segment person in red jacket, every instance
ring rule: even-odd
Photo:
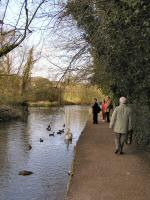
[[[104,122],[106,119],[106,115],[107,105],[105,99],[102,104],[102,115]]]

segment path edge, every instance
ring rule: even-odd
[[[67,187],[64,200],[68,200],[68,194],[70,190],[70,186],[71,186],[74,174],[74,168],[77,155],[77,150],[79,143],[81,139],[84,135],[86,128],[91,119],[91,114],[89,114],[88,119],[85,125],[85,126],[82,131],[79,137],[75,146],[74,147],[74,153],[73,151],[74,156],[72,157],[74,157],[71,164],[70,175],[67,185]]]

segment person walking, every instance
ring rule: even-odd
[[[102,102],[98,102],[100,103],[98,104],[100,108],[99,115],[100,120],[102,121],[103,120],[102,111],[101,113],[102,109]]]
[[[98,124],[98,114],[100,111],[100,107],[97,102],[97,100],[98,99],[94,98],[94,102],[92,106],[93,116],[93,124]]]
[[[132,112],[130,108],[126,105],[126,99],[125,97],[121,97],[119,101],[120,101],[120,105],[116,107],[112,115],[111,122],[109,127],[114,129],[115,137],[115,144],[116,148],[115,153],[117,153],[124,154],[123,150],[124,144],[126,140],[128,132],[130,132],[132,129]]]
[[[105,99],[102,104],[102,118],[104,122],[106,119],[106,113],[107,105]]]
[[[108,95],[106,98],[106,106],[107,104],[106,113],[106,120],[109,124],[110,120],[110,110],[113,109],[112,101],[110,97]]]

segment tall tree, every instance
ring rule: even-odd
[[[108,0],[69,0],[66,10],[67,14],[72,16],[77,22],[78,27],[85,32],[85,38],[89,45],[91,54],[93,58],[93,82],[103,89],[104,92],[109,93],[118,101],[118,98],[122,95],[127,96],[129,102],[135,103],[136,121],[136,131],[137,139],[144,141],[145,144],[150,143],[150,136],[149,132],[150,128],[148,122],[150,118],[149,109],[150,111],[150,37],[150,1],[146,0]]]
[[[29,52],[28,56],[27,61],[24,67],[22,77],[22,82],[21,93],[22,97],[26,97],[28,89],[29,89],[30,80],[31,76],[31,71],[33,67],[33,65],[35,61],[33,59],[33,46],[29,51]]]
[[[150,47],[149,43],[150,39],[150,24],[149,20],[150,16],[150,2],[146,0],[141,1],[137,0],[129,1],[130,0],[111,1],[97,0],[93,1],[89,0],[84,1],[82,0],[68,1],[67,12],[75,18],[79,27],[85,31],[85,38],[91,46],[90,50],[94,60],[94,67],[93,65],[94,75],[93,80],[106,90],[112,92],[116,98],[121,95],[125,95],[132,101],[140,101],[150,104],[149,99],[150,91],[149,87],[150,63]]]

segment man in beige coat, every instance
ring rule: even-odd
[[[110,128],[113,128],[115,133],[115,141],[116,149],[115,153],[118,153],[123,154],[123,147],[127,137],[127,133],[132,130],[132,115],[131,110],[126,104],[126,99],[125,97],[121,97],[120,100],[120,105],[116,107],[112,115],[112,116],[110,124]]]

